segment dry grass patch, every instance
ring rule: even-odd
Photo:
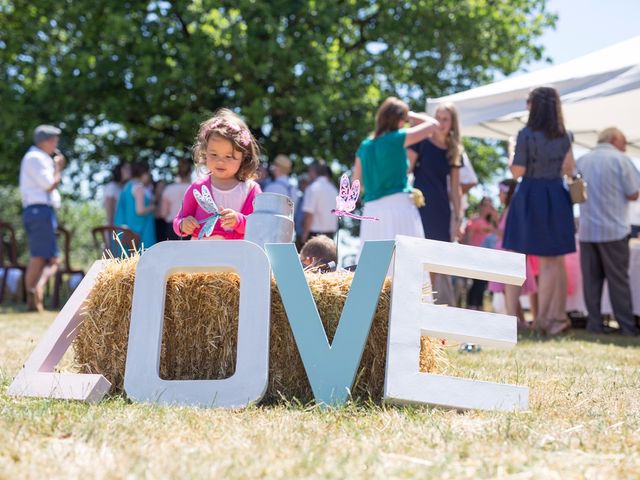
[[[519,413],[459,412],[435,408],[404,408],[357,403],[338,409],[322,410],[314,406],[288,402],[238,411],[135,405],[117,395],[95,406],[72,402],[7,397],[4,391],[33,346],[54,315],[40,317],[8,312],[0,313],[0,452],[0,478],[237,478],[258,477],[281,478],[551,478],[640,478],[640,349],[638,342],[617,337],[591,337],[581,334],[550,341],[525,339],[511,352],[484,351],[478,354],[460,354],[454,349],[448,349],[451,373],[483,379],[529,385],[531,410]]]

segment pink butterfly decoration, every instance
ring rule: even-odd
[[[356,208],[356,203],[360,193],[360,184],[359,180],[355,180],[351,186],[347,175],[343,174],[340,180],[340,187],[339,194],[336,198],[336,209],[332,209],[332,213],[337,216],[346,216],[360,220],[370,220],[379,221],[379,218],[371,216],[362,216],[350,213]]]

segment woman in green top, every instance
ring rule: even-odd
[[[155,219],[154,215],[155,207],[151,196],[145,187],[151,183],[151,178],[148,165],[143,163],[137,163],[131,166],[132,178],[125,185],[119,197],[115,214],[114,223],[119,226],[126,226],[140,236],[141,245],[136,245],[136,248],[144,247],[146,249],[150,248],[156,241]]]
[[[409,163],[406,148],[432,135],[438,124],[436,120],[424,114],[417,114],[410,111],[406,103],[394,97],[389,97],[382,104],[376,113],[376,127],[374,133],[360,144],[356,156],[353,172],[353,180],[360,180],[363,192],[364,208],[364,215],[379,217],[379,221],[362,221],[360,232],[361,246],[368,240],[383,240],[394,239],[397,234],[424,238],[424,231],[418,210],[410,194],[411,190],[408,179]],[[411,128],[403,128],[406,122],[410,122]]]

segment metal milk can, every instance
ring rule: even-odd
[[[253,242],[263,248],[266,243],[288,243],[293,241],[294,227],[293,217],[294,209],[293,201],[285,195],[274,193],[261,193],[256,196],[254,200],[254,212],[248,216],[246,221],[245,240]]]

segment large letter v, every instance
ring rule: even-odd
[[[382,286],[391,258],[395,241],[366,241],[332,344],[329,343],[315,303],[305,278],[297,252],[293,244],[267,244],[265,247],[270,260],[280,294],[316,401],[327,404],[340,404],[346,402],[357,371],[369,332]]]

